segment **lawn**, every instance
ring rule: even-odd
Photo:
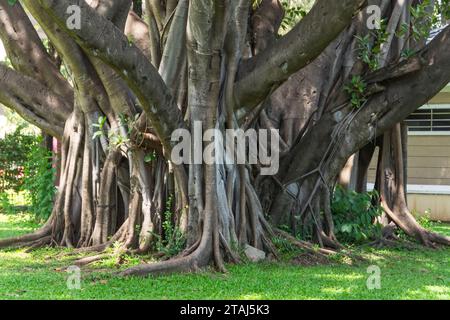
[[[403,248],[374,249],[370,248],[354,248],[353,252],[365,258],[363,262],[355,262],[343,257],[334,259],[327,264],[309,266],[297,265],[290,262],[229,265],[227,275],[210,271],[194,274],[185,274],[152,278],[123,278],[114,274],[117,270],[140,262],[141,257],[126,257],[125,263],[117,268],[114,258],[83,268],[81,272],[82,277],[81,290],[68,290],[67,279],[69,275],[64,268],[70,265],[73,258],[65,254],[68,249],[42,249],[31,252],[23,250],[14,250],[0,251],[0,299],[450,299],[450,248],[407,250]],[[9,216],[0,214],[0,238],[21,234],[30,231],[37,226],[27,215]],[[366,283],[368,277],[367,268],[371,265],[377,265],[381,271],[381,289],[368,290]],[[435,224],[431,227],[439,232],[450,235],[450,224]]]

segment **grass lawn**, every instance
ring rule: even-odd
[[[73,258],[60,254],[68,249],[51,249],[47,248],[28,253],[24,250],[14,250],[0,251],[0,299],[450,299],[450,248],[443,248],[435,250],[423,249],[410,250],[395,248],[383,249],[357,248],[353,249],[367,261],[353,263],[344,258],[336,258],[330,264],[309,266],[295,265],[292,262],[228,265],[229,274],[222,274],[209,271],[196,274],[187,274],[150,278],[121,278],[114,274],[118,269],[114,258],[83,268],[81,272],[82,280],[80,290],[68,290],[67,279],[69,275],[63,268],[69,266]],[[19,217],[0,214],[0,239],[28,232],[37,227],[25,214]],[[368,276],[367,269],[369,265],[377,265],[381,271],[381,289],[369,290],[366,285]],[[450,235],[450,224],[433,224],[434,230]],[[140,257],[128,257],[122,268],[139,263]]]

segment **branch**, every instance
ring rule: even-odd
[[[58,94],[65,97],[68,101],[73,101],[73,91],[69,84],[61,74],[58,68],[46,50],[40,38],[20,3],[10,4],[5,1],[0,1],[0,37],[3,43],[7,53],[15,69],[26,75],[40,80],[48,87]]]
[[[342,138],[329,169],[329,179],[333,179],[342,168],[349,156],[353,154],[398,123],[405,119],[418,108],[426,103],[446,86],[450,81],[450,26],[448,26],[416,56],[405,62],[400,63],[395,67],[388,67],[384,69],[392,78],[384,78],[376,71],[372,79],[382,80],[377,84],[384,89],[375,94],[359,109],[350,114],[352,120],[342,132]],[[303,142],[292,149],[292,154],[283,161],[281,167],[288,168],[283,170],[281,178],[285,185],[294,182],[311,169],[309,164],[314,164],[317,157],[325,153],[325,147],[331,139],[333,129],[342,123],[337,120],[344,117],[344,109],[338,111],[326,113],[302,141]],[[421,68],[417,67],[417,60],[421,60]],[[315,150],[315,152],[309,152],[306,150]]]
[[[176,129],[184,126],[181,114],[169,90],[155,69],[144,55],[134,44],[130,43],[125,35],[109,21],[100,16],[88,5],[84,1],[66,0],[39,0],[38,2],[70,36],[74,38],[78,44],[93,55],[98,57],[117,71],[130,87],[135,92],[164,147],[166,152],[170,152],[172,148],[170,139],[172,132]],[[81,9],[81,29],[68,30],[65,23],[68,18],[67,9],[69,5],[78,5]]]
[[[3,64],[0,64],[0,103],[15,111],[26,120],[40,128],[49,134],[57,138],[61,138],[63,133],[63,126],[71,111],[71,105],[66,103],[66,99],[52,92],[40,82],[27,76],[23,75],[12,69],[7,67]]]
[[[278,87],[294,73],[303,68],[314,60],[351,22],[354,14],[363,6],[366,0],[342,0],[338,1],[318,0],[309,13],[287,34],[268,48],[247,62],[242,67],[240,78],[235,85],[235,97],[237,102],[237,107],[253,108],[264,99],[271,90]]]
[[[407,77],[399,77],[388,82],[387,89],[380,95],[369,101],[367,108],[376,112],[380,115],[377,125],[377,129],[380,133],[391,128],[395,124],[404,120],[414,111],[426,103],[440,92],[450,81],[450,24],[430,43],[418,54],[422,62],[422,68],[418,72],[409,74]],[[400,64],[398,68],[400,69],[404,68],[405,64]],[[379,108],[378,104],[385,106],[384,108]]]

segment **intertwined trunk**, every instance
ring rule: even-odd
[[[45,225],[34,233],[17,238],[0,240],[0,247],[16,245],[39,246],[47,244],[74,247],[82,251],[100,252],[118,242],[122,249],[141,253],[153,251],[156,243],[169,245],[180,242],[183,250],[174,258],[158,263],[134,267],[124,272],[128,275],[195,270],[212,262],[222,271],[225,261],[238,261],[240,248],[251,246],[277,255],[271,241],[279,225],[288,225],[293,233],[307,234],[322,247],[337,249],[341,247],[335,236],[330,200],[340,173],[351,156],[356,154],[353,171],[358,191],[364,189],[367,169],[377,140],[381,147],[377,183],[388,223],[392,222],[427,245],[436,242],[450,244],[450,239],[430,233],[420,228],[408,211],[405,198],[405,135],[399,123],[449,82],[449,27],[422,50],[424,43],[404,43],[391,36],[384,45],[378,70],[371,70],[358,57],[358,37],[369,34],[363,0],[328,1],[317,0],[310,12],[283,37],[277,36],[284,10],[278,0],[263,0],[258,6],[247,0],[214,1],[210,0],[146,1],[144,8],[130,1],[80,1],[23,0],[23,4],[45,32],[57,55],[49,55],[20,4],[10,5],[3,0],[0,4],[0,35],[15,69],[0,65],[1,78],[0,102],[17,111],[25,118],[61,140],[61,180],[52,215]],[[198,150],[211,154],[210,143],[203,141],[203,133],[216,128],[226,137],[225,130],[276,129],[280,134],[280,169],[275,175],[263,176],[261,164],[208,162],[194,163]],[[408,7],[415,1],[374,1],[369,2],[380,6],[392,36],[401,26],[401,22],[410,23]],[[171,141],[171,134],[178,129],[189,130],[192,138],[188,163],[179,164],[170,157],[178,141]],[[355,107],[344,88],[355,75],[360,75],[367,85],[363,104]],[[69,28],[66,24],[70,5],[80,6],[81,29]],[[413,47],[422,51],[408,59],[401,59],[401,49]],[[216,144],[214,158],[234,157]],[[60,74],[61,60],[71,76],[67,81]],[[412,98],[408,88],[423,87]],[[101,254],[79,262],[86,263],[102,258]],[[37,92],[31,99],[27,88],[34,88]],[[34,51],[30,58],[25,57],[29,47]],[[311,244],[300,242],[310,250]]]

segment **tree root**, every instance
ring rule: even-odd
[[[120,273],[120,275],[125,276],[136,276],[159,275],[165,275],[175,273],[181,273],[196,272],[207,265],[207,263],[202,262],[195,253],[188,256],[173,259],[162,262],[160,262],[149,264],[144,264],[133,267],[126,270]]]
[[[406,240],[394,239],[383,238],[385,237],[378,239],[368,244],[367,245],[367,246],[371,246],[377,248],[389,247],[391,248],[400,247],[404,248],[408,250],[413,250],[418,248],[419,246],[416,244],[412,242]]]
[[[382,200],[382,208],[393,222],[409,236],[413,237],[424,245],[424,246],[433,248],[437,245],[434,244],[440,244],[450,246],[450,237],[438,234],[427,230],[420,226],[414,218],[407,208],[402,206],[393,210],[390,208],[384,200]]]
[[[297,239],[288,233],[279,229],[274,229],[275,234],[276,234],[283,237],[299,248],[304,250],[310,253],[318,254],[324,256],[333,255],[338,253],[339,252],[330,249],[322,248],[315,248],[312,244],[305,241],[302,241]]]
[[[110,254],[105,253],[97,255],[91,256],[90,256],[79,259],[74,262],[74,265],[81,267],[81,266],[85,266],[92,263],[105,259],[111,256]]]
[[[0,249],[3,248],[19,247],[23,247],[28,245],[32,245],[47,238],[51,232],[51,223],[47,223],[46,225],[32,233],[17,237],[2,239],[0,239]]]

